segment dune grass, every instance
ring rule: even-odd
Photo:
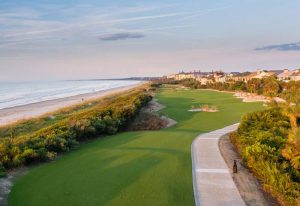
[[[39,117],[28,119],[20,120],[15,123],[9,124],[8,125],[0,126],[0,138],[12,137],[10,136],[13,135],[17,137],[17,136],[24,135],[31,133],[38,130],[54,124],[75,114],[77,112],[83,111],[90,108],[100,101],[101,100],[94,100],[96,101],[91,101],[89,105],[89,103],[83,103],[73,106],[66,107],[53,112],[50,112],[46,114]]]
[[[211,131],[237,122],[244,113],[256,110],[262,109],[262,103],[242,103],[240,99],[236,99],[230,94],[211,91],[189,90],[177,90],[164,88],[156,96],[159,102],[167,106],[161,113],[176,120],[178,124],[170,128],[156,131],[126,132],[92,141],[83,145],[78,149],[62,156],[54,162],[40,165],[31,169],[28,173],[17,180],[9,196],[9,205],[36,206],[83,205],[87,206],[92,205],[141,205],[145,206],[160,205],[166,206],[171,205],[194,205],[192,183],[190,149],[193,139],[200,133]],[[217,105],[219,112],[214,113],[192,113],[187,111],[191,106],[197,104]]]
[[[125,96],[136,91],[140,89],[144,89],[148,88],[148,84],[143,84],[124,92],[119,92],[112,94],[105,95],[105,96],[89,100],[85,100],[85,101],[77,104],[65,107],[52,112],[47,113],[41,116],[33,118],[20,120],[14,123],[6,125],[0,125],[0,138],[10,138],[12,135],[15,138],[22,135],[30,134],[36,131],[54,124],[82,112],[89,110],[98,105],[104,106],[109,104],[118,97]]]

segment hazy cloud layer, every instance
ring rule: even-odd
[[[104,41],[114,41],[119,40],[134,39],[138,39],[146,37],[144,35],[140,33],[135,33],[125,32],[123,33],[119,33],[104,35],[99,37],[99,40]]]
[[[271,45],[258,48],[255,48],[255,50],[260,51],[270,51],[274,50],[281,51],[300,51],[300,42],[296,43],[283,44],[277,45]]]

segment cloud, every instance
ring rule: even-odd
[[[277,45],[270,45],[258,48],[256,48],[253,50],[260,51],[270,51],[274,50],[281,51],[300,51],[300,42],[296,43],[281,44]]]
[[[190,21],[189,19],[217,10],[228,8],[226,7],[208,9],[194,10],[189,9],[180,11],[173,11],[180,4],[138,5],[121,7],[108,6],[103,8],[98,5],[80,4],[74,4],[67,6],[64,4],[38,4],[33,7],[25,6],[21,9],[16,6],[9,8],[0,8],[0,24],[2,24],[0,34],[0,49],[12,48],[15,49],[28,46],[28,44],[53,44],[55,40],[61,44],[60,39],[67,39],[71,42],[79,44],[84,44],[90,39],[98,39],[102,41],[111,41],[129,39],[137,39],[146,37],[143,34],[149,31],[153,32],[158,31],[183,28],[190,27],[194,25],[187,26],[185,21]],[[156,28],[148,28],[147,25],[156,25]],[[178,20],[178,24],[172,23]]]
[[[114,41],[119,40],[134,39],[138,39],[143,38],[146,36],[140,33],[136,33],[124,32],[122,33],[117,33],[105,35],[99,37],[99,40],[104,41]]]

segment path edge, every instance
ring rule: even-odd
[[[200,139],[202,135],[218,130],[224,129],[224,128],[235,125],[239,126],[240,124],[238,121],[237,123],[231,124],[226,126],[219,129],[214,130],[209,132],[204,133],[200,133],[193,141],[191,145],[191,150],[192,168],[192,174],[193,188],[194,196],[195,206],[202,206],[201,202],[200,201],[200,195],[199,190],[197,185],[197,181],[195,163],[196,155],[194,155],[194,148],[196,143],[198,139]],[[225,160],[219,149],[219,152],[224,162],[225,162]],[[222,135],[218,137],[218,145],[220,140],[220,139]],[[237,187],[235,183],[232,177],[231,177],[233,182],[234,182],[234,185]],[[240,191],[237,189],[238,192],[241,197]],[[242,197],[240,198],[244,201]],[[231,133],[229,132],[230,133],[225,133],[227,134]],[[227,165],[226,162],[225,164]],[[245,201],[244,203],[246,204]],[[235,129],[234,131],[236,131]]]

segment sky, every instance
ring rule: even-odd
[[[137,76],[160,76],[166,74],[175,73],[181,70],[189,71],[194,70],[209,71],[213,70],[234,71],[249,71],[259,69],[282,69],[286,68],[295,69],[300,67],[300,0],[294,0],[183,0],[90,0],[81,1],[77,0],[26,0],[0,0],[0,81],[48,80],[104,78],[117,78]]]

